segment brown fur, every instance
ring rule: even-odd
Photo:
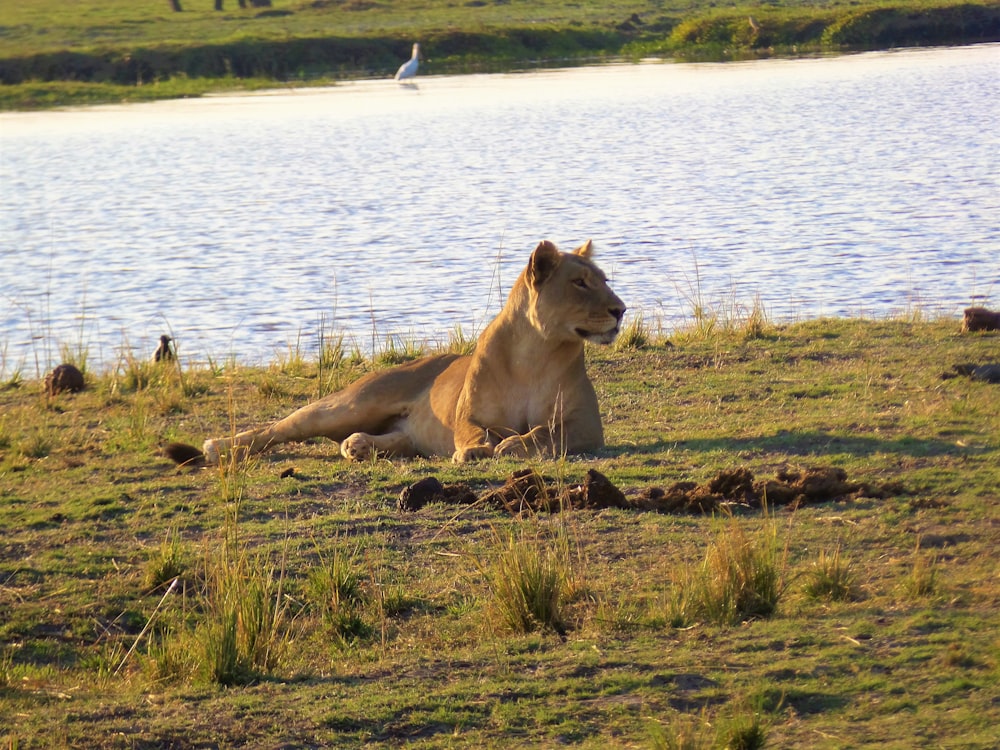
[[[962,332],[990,331],[1000,330],[1000,312],[996,312],[980,307],[972,307],[964,310]]]
[[[584,368],[584,340],[607,345],[615,339],[626,307],[609,287],[601,270],[591,260],[590,241],[571,253],[562,253],[548,241],[539,244],[513,287],[504,308],[482,334],[472,355],[447,354],[427,357],[363,377],[345,389],[306,406],[270,426],[206,441],[203,450],[207,463],[218,463],[220,456],[236,448],[252,454],[281,443],[323,436],[339,442],[343,457],[360,461],[374,454],[396,456],[451,455],[457,463],[502,454],[522,457],[591,451],[603,447],[603,432],[596,395]]]
[[[64,363],[55,367],[44,379],[44,386],[46,391],[51,397],[67,391],[75,394],[85,389],[85,379],[82,373],[78,368],[71,364]]]

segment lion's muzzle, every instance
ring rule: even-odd
[[[626,309],[622,301],[615,296],[607,311],[610,320],[606,319],[593,328],[586,328],[578,327],[574,329],[575,333],[583,339],[591,343],[602,345],[607,345],[612,343],[620,332],[620,328]]]

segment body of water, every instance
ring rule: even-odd
[[[127,348],[147,357],[161,333],[173,332],[183,358],[269,362],[293,348],[314,352],[321,331],[340,333],[364,351],[395,334],[414,340],[444,340],[458,326],[471,336],[495,313],[535,243],[547,237],[566,249],[593,237],[599,261],[630,310],[670,327],[689,319],[697,302],[730,310],[759,301],[773,321],[825,316],[884,316],[916,311],[960,317],[963,306],[998,302],[1000,283],[1000,45],[903,51],[818,59],[716,64],[647,63],[522,74],[418,78],[414,88],[379,79],[320,89],[0,116],[0,366],[32,378],[59,360],[61,346],[87,349],[90,366],[112,366]]]

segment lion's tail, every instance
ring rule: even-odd
[[[205,456],[203,452],[194,446],[176,442],[172,442],[163,447],[163,453],[166,457],[172,460],[180,466],[190,467],[201,466],[205,464]]]

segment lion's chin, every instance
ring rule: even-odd
[[[603,332],[595,332],[580,328],[576,328],[575,332],[579,337],[592,344],[605,345],[611,344],[615,339],[619,332],[618,326]]]

